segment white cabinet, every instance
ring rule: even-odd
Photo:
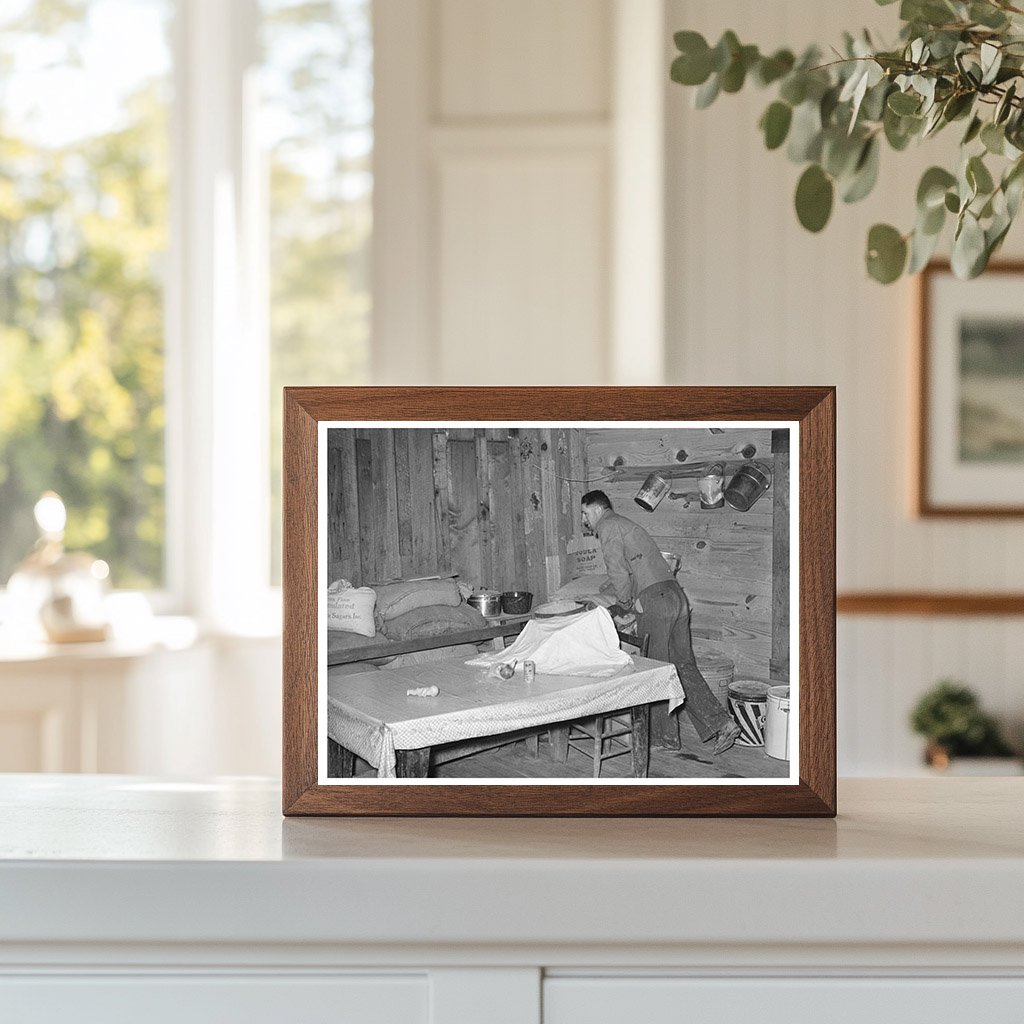
[[[1024,1019],[1024,808],[1018,779],[841,780],[838,820],[545,819],[281,819],[279,786],[257,779],[191,779],[73,775],[0,777],[0,1020],[31,1024],[60,1020],[121,1024],[317,1022],[371,1024],[592,1024],[748,1020],[763,1024],[944,1024],[955,1021],[1018,1024]]]
[[[591,977],[554,977],[544,983],[544,1024],[621,1024],[625,1021],[704,1021],[742,1019],[763,1024],[794,1024],[810,1020],[818,1024],[864,1024],[868,1021],[932,1024],[983,1018],[987,1024],[1019,1024],[1024,1014],[1024,979],[968,978],[935,979],[819,977],[815,978],[755,978]]]
[[[174,708],[203,706],[196,700],[197,690],[209,690],[211,677],[209,646],[190,637],[178,647],[155,643],[130,648],[111,643],[48,648],[22,653],[0,650],[0,772],[174,772],[174,764],[162,756],[170,743],[190,743],[188,729],[170,738],[168,722],[174,720]]]
[[[198,975],[123,977],[92,976],[0,979],[0,1006],[4,1019],[24,1024],[51,1024],[59,1020],[72,1020],[79,1024],[116,1024],[136,1021],[163,1024],[334,1024],[428,1024],[428,981],[425,972],[406,975],[380,975],[354,974],[320,977],[288,976],[264,977],[249,975],[221,976]]]

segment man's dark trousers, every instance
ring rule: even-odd
[[[731,718],[713,694],[697,666],[692,646],[689,603],[682,588],[674,579],[649,586],[640,593],[639,600],[642,611],[637,613],[637,631],[639,636],[650,635],[649,658],[673,663],[677,668],[685,695],[683,709],[689,716],[701,740],[705,741],[715,736]],[[680,745],[677,718],[669,714],[666,701],[653,704],[651,711],[651,743],[678,749]]]

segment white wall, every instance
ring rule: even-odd
[[[907,279],[885,289],[866,278],[862,258],[867,229],[879,220],[910,229],[917,181],[925,166],[944,159],[956,132],[899,155],[885,150],[878,192],[854,207],[837,203],[831,224],[818,237],[806,233],[796,222],[791,198],[800,169],[779,152],[765,152],[755,123],[772,96],[756,89],[720,98],[705,112],[692,109],[692,91],[667,86],[667,351],[670,384],[835,384],[838,389],[838,573],[840,590],[1024,590],[1024,525],[1019,521],[917,521],[909,512],[914,284]],[[839,618],[839,769],[846,774],[895,774],[915,767],[921,743],[906,728],[907,713],[921,691],[943,676],[955,676],[975,687],[990,708],[1009,718],[1018,740],[1024,715],[1024,622],[1018,619]],[[736,0],[669,0],[669,29],[693,28],[715,41],[726,27],[763,48],[837,42],[843,29],[884,26],[875,38],[894,39],[895,8],[878,8],[867,0],[780,0],[768,5]],[[1005,255],[1022,254],[1019,224],[1008,238]]]

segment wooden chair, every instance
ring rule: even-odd
[[[632,752],[632,722],[631,711],[627,710],[599,715],[574,722],[569,726],[568,747],[574,749],[590,758],[593,763],[593,778],[599,778],[603,761]],[[636,647],[640,656],[647,657],[651,637],[647,633],[641,638],[633,634],[617,632],[621,644]]]

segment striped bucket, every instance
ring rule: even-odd
[[[764,733],[768,698],[769,684],[754,680],[739,680],[730,685],[728,703],[730,712],[742,731],[737,740],[737,745],[752,746],[763,746],[765,741]]]
[[[715,654],[699,654],[695,655],[697,665],[709,687],[723,706],[728,709],[728,692],[734,678],[734,664],[733,660],[723,655]]]

